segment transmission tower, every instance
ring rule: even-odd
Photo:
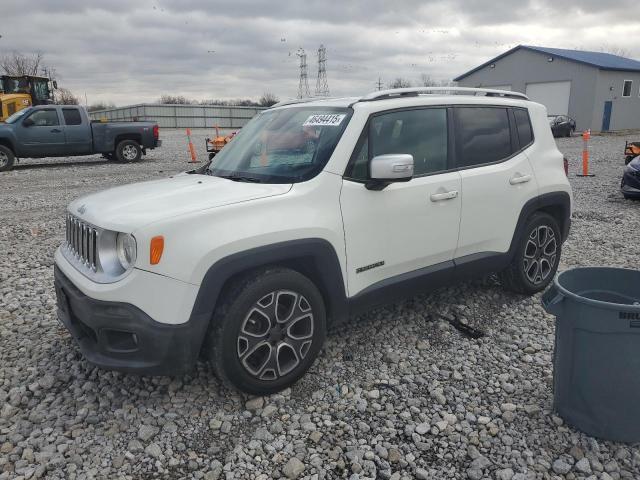
[[[304,98],[310,97],[308,82],[307,56],[304,49],[300,48],[296,54],[300,59],[299,69],[300,69],[299,85],[297,98],[301,99]]]
[[[321,44],[318,50],[318,73],[315,94],[317,96],[329,96],[329,89],[327,80],[326,69],[326,48]]]
[[[378,91],[382,90],[383,86],[383,84],[380,76],[378,80],[376,83],[377,89]]]

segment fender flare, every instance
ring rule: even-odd
[[[563,243],[567,238],[569,233],[571,222],[571,201],[569,193],[565,191],[559,191],[543,194],[527,201],[521,210],[508,253],[509,259],[513,258],[522,238],[527,220],[535,211],[555,210],[559,215],[559,225]]]
[[[332,245],[326,240],[318,238],[310,238],[282,242],[258,247],[232,254],[217,261],[208,269],[199,288],[189,321],[201,332],[200,338],[204,338],[204,334],[212,318],[220,296],[226,283],[235,276],[247,271],[270,265],[277,265],[292,268],[309,277],[316,285],[322,294],[326,304],[328,317],[333,320],[345,318],[348,314],[347,300],[342,271],[337,253]]]

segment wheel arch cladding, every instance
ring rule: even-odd
[[[142,141],[142,137],[140,133],[123,133],[125,134],[120,134],[115,137],[114,141],[114,145],[116,146],[121,142],[125,140],[132,140],[136,142],[141,145]]]
[[[217,261],[206,272],[196,298],[190,319],[200,324],[203,336],[212,318],[221,294],[227,285],[242,275],[256,269],[275,265],[295,270],[309,278],[317,287],[323,296],[327,313],[327,319],[333,321],[348,316],[346,296],[342,271],[335,249],[328,241],[321,239],[302,239],[267,245],[236,253]]]
[[[522,208],[514,234],[509,251],[510,258],[514,256],[522,238],[528,219],[535,213],[540,212],[549,214],[557,221],[561,234],[563,243],[567,239],[571,222],[570,218],[571,206],[570,196],[565,191],[545,193],[528,201]]]
[[[15,156],[16,151],[12,143],[9,139],[0,139],[0,145],[1,145],[7,148],[12,151],[12,152]]]

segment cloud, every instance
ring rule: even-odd
[[[102,100],[125,104],[154,101],[163,93],[189,96],[197,99],[258,97],[267,90],[283,98],[296,96],[298,81],[298,48],[307,49],[310,90],[315,89],[316,51],[321,42],[327,47],[327,73],[332,95],[360,95],[373,89],[379,77],[386,83],[400,76],[416,82],[423,72],[436,80],[450,79],[520,43],[563,48],[600,49],[603,45],[623,47],[640,58],[640,21],[628,17],[636,3],[621,0],[611,5],[590,0],[575,4],[538,0],[519,2],[496,0],[490,4],[480,0],[398,0],[394,3],[381,0],[363,0],[286,2],[247,0],[224,2],[206,0],[156,1],[32,0],[27,9],[19,0],[3,0],[0,51],[44,52],[47,63],[57,69],[60,84],[92,102]],[[614,39],[623,38],[618,46]]]

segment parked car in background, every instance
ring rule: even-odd
[[[640,156],[637,156],[627,164],[625,168],[621,184],[621,190],[625,198],[632,199],[640,199]]]
[[[11,170],[17,158],[30,158],[78,156],[97,154],[103,154],[107,159],[122,162],[138,161],[146,151],[160,146],[158,124],[149,122],[91,122],[84,107],[61,105],[43,105],[23,109],[10,116],[5,123],[0,124],[0,171]]]
[[[573,132],[575,132],[576,126],[575,120],[568,116],[564,115],[548,115],[549,121],[550,126],[554,137],[570,137]]]

